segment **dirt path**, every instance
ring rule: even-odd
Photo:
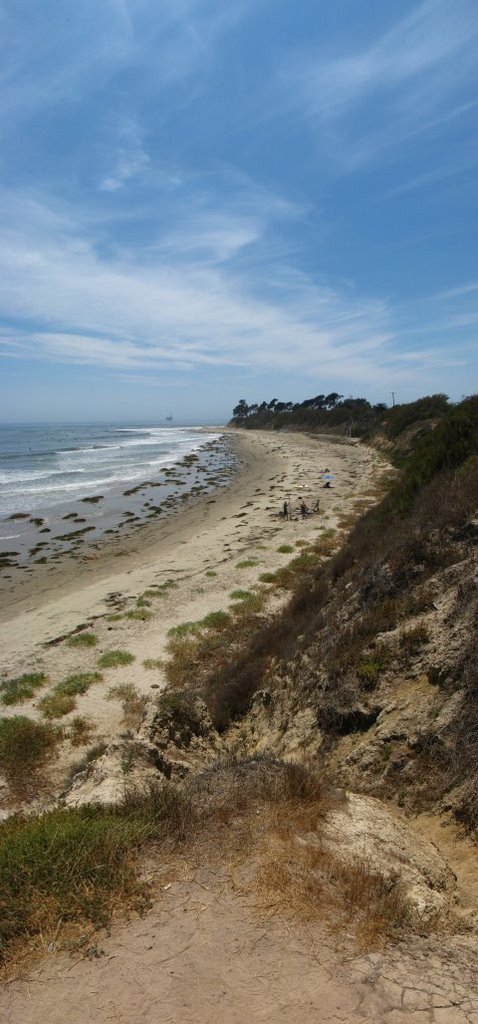
[[[230,877],[202,868],[186,879],[174,881],[144,918],[114,928],[111,936],[100,939],[81,953],[69,958],[52,953],[26,979],[9,982],[0,996],[0,1020],[13,1024],[86,1024],[89,1020],[99,1024],[258,1024],[380,1024],[400,1024],[405,1021],[423,1024],[478,1024],[478,985],[474,944],[464,938],[424,940],[359,957],[346,950],[337,951],[330,936],[317,926],[302,926],[275,918],[259,917],[248,896],[231,886]]]

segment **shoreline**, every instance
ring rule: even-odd
[[[277,515],[291,493],[299,503],[302,494],[312,502],[320,493],[325,507],[337,514],[341,509],[334,508],[339,501],[343,512],[354,497],[359,497],[367,480],[355,481],[354,492],[346,498],[339,465],[331,490],[321,490],[320,473],[331,463],[347,463],[346,454],[357,453],[362,474],[365,467],[370,468],[374,453],[355,442],[345,443],[333,437],[295,433],[277,435],[266,431],[240,432],[232,428],[222,428],[231,438],[240,465],[230,482],[197,498],[189,505],[169,512],[167,518],[150,523],[144,522],[135,533],[112,539],[103,538],[98,550],[73,563],[67,554],[55,566],[39,567],[34,576],[0,581],[0,627],[11,625],[4,639],[5,658],[13,655],[11,631],[17,632],[18,619],[25,617],[30,646],[54,640],[56,635],[75,628],[78,618],[89,618],[109,611],[104,602],[109,593],[120,591],[130,597],[150,582],[155,574],[175,570],[183,575],[193,568],[181,549],[196,539],[198,529],[210,533],[210,545],[206,535],[201,545],[200,564],[206,564],[209,546],[216,547],[218,538],[225,538],[234,526],[245,528],[245,522],[232,523],[243,501],[251,503],[243,517],[249,526],[259,527],[258,518],[270,525],[271,516],[277,529],[287,533],[293,532],[293,524],[285,522]],[[254,537],[244,535],[241,551],[253,544]],[[288,456],[304,461],[304,465],[290,466]],[[301,533],[308,533],[309,520],[301,523]],[[50,607],[51,611],[42,623],[43,611]],[[68,607],[74,595],[74,608]],[[200,568],[195,551],[193,559]]]
[[[71,769],[81,761],[82,751],[70,742],[70,726],[76,714],[91,722],[89,743],[111,743],[125,730],[119,690],[131,686],[141,700],[154,700],[167,684],[162,664],[167,655],[168,631],[184,622],[199,621],[212,612],[228,610],[236,592],[265,590],[261,577],[277,571],[323,535],[338,546],[356,517],[377,500],[377,484],[386,467],[378,454],[357,442],[297,433],[240,432],[230,429],[241,467],[229,484],[166,520],[145,526],[127,541],[115,542],[95,560],[53,569],[48,579],[36,577],[7,595],[1,617],[3,655],[0,682],[27,673],[44,672],[45,681],[32,698],[0,707],[2,718],[23,715],[43,722],[41,700],[69,675],[97,672],[99,659],[106,652],[120,649],[128,654],[129,664],[107,668],[89,689],[75,698],[74,709],[54,720],[64,729],[58,757],[51,769],[48,800],[63,790]],[[69,645],[71,634],[86,630],[94,633],[94,646],[86,648]],[[270,614],[283,603],[287,595],[270,588],[265,613]],[[298,512],[302,499],[311,508],[320,496],[320,511],[303,519]],[[285,499],[290,501],[295,514],[288,520],[279,515]],[[326,468],[334,474],[332,488],[323,490],[322,475]]]
[[[95,600],[101,601],[101,593],[126,586],[125,576],[131,576],[131,591],[145,583],[144,574],[154,570],[156,560],[169,553],[178,544],[186,544],[198,527],[206,524],[213,525],[214,513],[210,506],[217,505],[217,512],[225,516],[232,512],[234,504],[240,497],[242,490],[248,490],[250,476],[254,482],[262,467],[260,456],[253,446],[241,444],[242,439],[233,429],[221,428],[224,434],[231,433],[239,464],[230,481],[191,500],[188,505],[171,509],[163,519],[148,523],[146,517],[135,532],[112,538],[103,537],[95,546],[95,552],[86,551],[81,559],[73,561],[67,551],[59,562],[48,567],[38,566],[33,576],[27,577],[18,569],[12,578],[0,578],[0,627],[15,620],[17,616],[39,611],[42,606],[49,603],[53,592],[55,601],[85,591]],[[81,601],[90,615],[95,613],[90,604]]]
[[[133,468],[131,463],[124,466],[125,477],[111,482],[100,495],[101,484],[92,480],[82,485],[82,493],[48,504],[47,498],[32,511],[16,510],[10,514],[3,513],[0,519],[0,592],[4,580],[25,578],[29,575],[39,575],[45,565],[47,573],[58,562],[76,562],[108,546],[108,537],[119,539],[132,536],[148,522],[167,517],[179,508],[192,506],[198,497],[223,486],[236,471],[236,459],[224,428],[208,429],[194,428],[195,444],[186,452],[181,451],[164,453],[160,465],[151,476],[150,464],[143,466],[141,462]]]

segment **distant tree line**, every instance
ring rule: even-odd
[[[390,408],[384,403],[372,404],[363,397],[346,397],[336,392],[305,399],[301,402],[279,401],[276,397],[270,401],[250,404],[242,397],[234,408],[231,423],[239,427],[251,429],[271,429],[278,430],[286,428],[305,429],[320,429],[346,433],[358,437],[365,437],[379,430],[391,439],[395,438],[411,424],[421,421],[432,421],[440,419],[449,408],[448,397],[442,393],[428,396],[411,403],[397,405]]]

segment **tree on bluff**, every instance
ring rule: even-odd
[[[245,399],[240,399],[236,406],[233,410],[233,417],[240,420],[247,418],[249,412],[249,408],[248,404]]]

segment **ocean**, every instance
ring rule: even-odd
[[[25,553],[25,546],[37,554],[32,537],[40,527],[44,534],[54,533],[61,519],[67,519],[88,524],[75,532],[75,545],[87,532],[89,542],[121,522],[121,517],[139,519],[173,509],[179,502],[199,496],[200,492],[227,482],[234,467],[234,459],[220,430],[189,426],[133,426],[117,424],[63,425],[0,425],[0,550],[14,560]],[[65,548],[65,524],[54,549]],[[47,537],[41,537],[40,547],[47,547]],[[155,487],[154,504],[149,489]]]

